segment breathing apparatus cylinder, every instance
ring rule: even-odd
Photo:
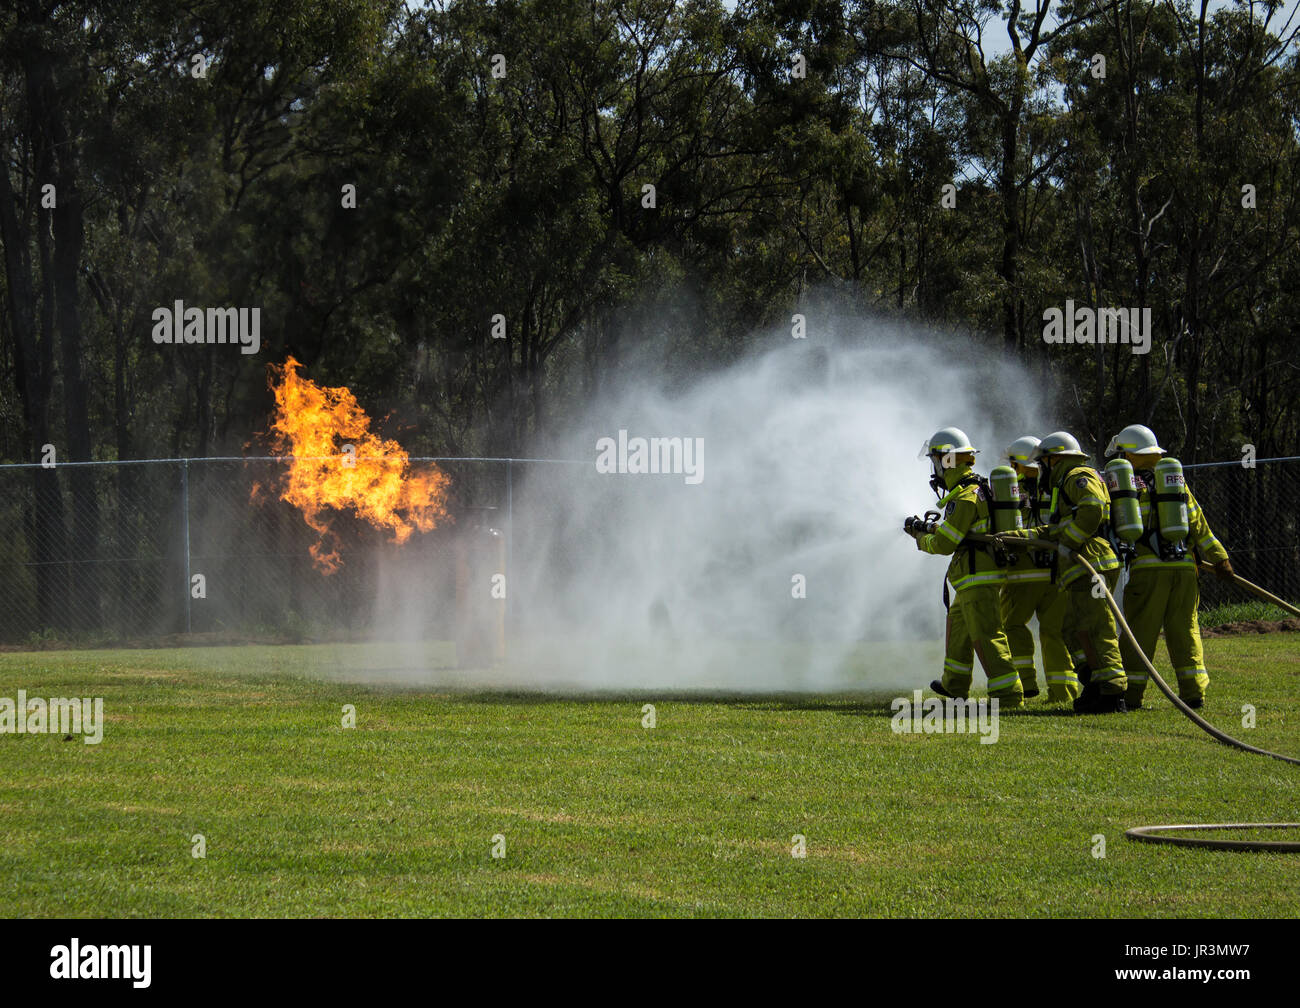
[[[1181,551],[1189,533],[1189,525],[1186,486],[1181,463],[1175,458],[1165,456],[1154,467],[1155,484],[1153,498],[1156,509],[1156,521],[1161,539]]]
[[[1141,538],[1143,525],[1133,467],[1125,458],[1115,458],[1106,464],[1104,472],[1107,486],[1111,500],[1110,521],[1116,535],[1125,542],[1132,543]]]
[[[990,473],[989,481],[992,499],[990,503],[990,512],[993,531],[999,533],[1022,529],[1020,486],[1014,468],[1005,465],[993,468]]]

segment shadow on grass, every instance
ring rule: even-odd
[[[513,689],[491,690],[435,690],[439,695],[470,703],[518,705],[522,706],[572,703],[657,705],[673,704],[729,707],[762,711],[824,711],[848,714],[874,714],[888,711],[893,694],[825,695],[778,693],[747,693],[731,691],[668,691],[648,688],[639,690],[570,690],[532,691]]]
[[[533,691],[513,689],[485,690],[436,689],[427,691],[459,702],[496,705],[529,706],[579,703],[602,704],[674,704],[729,707],[733,709],[761,712],[824,712],[846,716],[891,718],[896,714],[892,703],[900,695],[896,692],[874,692],[857,694],[742,693],[731,691],[701,691],[617,690]],[[999,717],[1077,717],[1068,705],[1053,705],[1010,711],[999,711]]]
[[[893,689],[819,694],[789,691],[753,691],[705,689],[593,689],[559,684],[531,689],[514,684],[484,685],[473,681],[480,676],[489,678],[501,670],[465,668],[454,666],[431,666],[421,669],[368,669],[353,677],[327,677],[327,681],[357,687],[368,692],[433,697],[470,704],[528,707],[567,704],[615,705],[673,704],[723,707],[760,712],[825,712],[844,716],[894,718],[893,702],[900,698],[911,700],[914,690]],[[1023,710],[999,711],[999,717],[1077,717],[1068,702],[1035,704]]]

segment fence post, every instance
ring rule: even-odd
[[[182,459],[182,519],[184,543],[185,567],[185,598],[186,634],[191,633],[191,565],[188,494],[188,459]]]

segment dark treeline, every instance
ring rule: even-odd
[[[537,0],[410,5],[370,0],[17,2],[0,11],[0,196],[3,459],[36,462],[51,443],[60,461],[242,453],[267,420],[266,364],[295,354],[315,379],[349,385],[416,453],[509,454],[592,393],[647,340],[669,376],[687,376],[743,352],[754,330],[788,321],[810,288],[827,287],[864,309],[933,323],[951,334],[955,353],[972,340],[1001,345],[1057,389],[1063,419],[1095,446],[1126,421],[1150,422],[1186,461],[1236,457],[1247,440],[1264,456],[1293,453],[1300,440],[1300,69],[1294,32],[1272,7],[1140,2],[1035,4],[936,0],[753,0],[742,4]],[[191,306],[260,306],[261,352],[155,345],[150,313],[179,299]],[[1152,351],[1044,344],[1043,311],[1066,303],[1151,309]]]

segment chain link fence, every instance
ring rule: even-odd
[[[238,640],[356,639],[370,633],[382,608],[385,627],[394,625],[394,607],[405,608],[403,630],[426,639],[452,638],[455,568],[453,533],[457,527],[502,524],[496,515],[510,505],[512,460],[412,459],[415,465],[434,463],[450,476],[449,522],[398,547],[386,534],[346,514],[331,514],[331,525],[345,545],[340,569],[328,576],[315,569],[310,547],[319,539],[296,508],[278,498],[288,459],[215,459],[0,466],[0,644],[29,646],[53,641],[107,644],[166,642],[171,638]]]
[[[1185,466],[1186,481],[1200,505],[1211,529],[1229,552],[1236,573],[1290,602],[1300,599],[1300,478],[1300,456],[1260,460],[1247,467],[1240,461]],[[1213,577],[1201,577],[1202,608],[1254,599],[1235,586],[1225,585]]]
[[[219,459],[0,466],[0,644],[39,647],[42,643],[133,644],[257,640],[279,641],[360,639],[397,624],[414,639],[451,639],[456,636],[457,545],[490,528],[504,538],[505,564],[521,544],[540,552],[541,567],[563,582],[566,551],[555,547],[564,509],[548,507],[550,483],[570,494],[579,472],[597,479],[591,461],[496,459],[411,459],[415,465],[434,463],[450,476],[452,521],[401,546],[359,520],[336,514],[331,521],[346,545],[341,568],[329,577],[314,569],[310,548],[318,539],[296,508],[278,499],[287,459]],[[1251,469],[1238,462],[1187,466],[1188,482],[1240,574],[1288,600],[1300,599],[1300,457],[1261,460]],[[1202,578],[1202,606],[1248,600],[1240,589]],[[527,479],[536,514],[515,507],[516,489]],[[521,606],[512,595],[509,612]]]

